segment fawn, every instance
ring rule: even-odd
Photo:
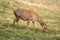
[[[35,22],[33,21],[37,21],[42,27],[45,32],[49,32],[48,31],[46,23],[43,22],[34,11],[29,10],[21,8],[18,8],[13,11],[13,12],[16,18],[15,18],[13,22],[15,23],[13,24],[17,23],[18,26],[18,22],[20,18],[21,19],[25,21],[27,21],[27,26],[28,26],[30,21],[32,21],[33,25],[34,26],[35,26]]]

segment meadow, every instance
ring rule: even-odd
[[[32,6],[25,4],[16,2],[15,0],[0,0],[0,40],[60,40],[60,11],[52,11],[48,9],[41,7]],[[13,10],[17,8],[25,8],[26,9],[33,10],[37,13],[35,14],[39,14],[37,15],[43,20],[45,21],[43,22],[46,22],[48,30],[49,30],[47,33],[43,31],[41,26],[40,26],[38,22],[35,22],[36,27],[33,27],[32,23],[30,23],[29,27],[26,27],[26,21],[20,20],[18,26],[13,24],[13,21],[15,17],[13,13]],[[26,28],[27,28],[27,29],[26,30]]]

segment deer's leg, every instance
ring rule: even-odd
[[[15,20],[14,18],[13,23],[15,26],[16,19]]]
[[[33,27],[35,27],[35,23],[36,22],[32,21],[33,25]]]
[[[27,21],[26,29],[29,29],[27,27],[29,26],[29,22],[31,21]]]
[[[19,18],[17,16],[14,20],[14,25],[16,22],[18,26],[18,24]]]
[[[16,18],[16,22],[18,26],[18,24],[19,18]]]
[[[27,21],[27,28],[29,25],[30,21]]]

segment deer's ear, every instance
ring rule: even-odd
[[[46,23],[48,23],[47,19],[45,22]]]

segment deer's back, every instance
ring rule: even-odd
[[[36,16],[35,12],[30,10],[24,9],[18,9],[14,10],[14,12],[15,16],[19,17],[24,20],[29,20],[36,19],[37,16]]]

